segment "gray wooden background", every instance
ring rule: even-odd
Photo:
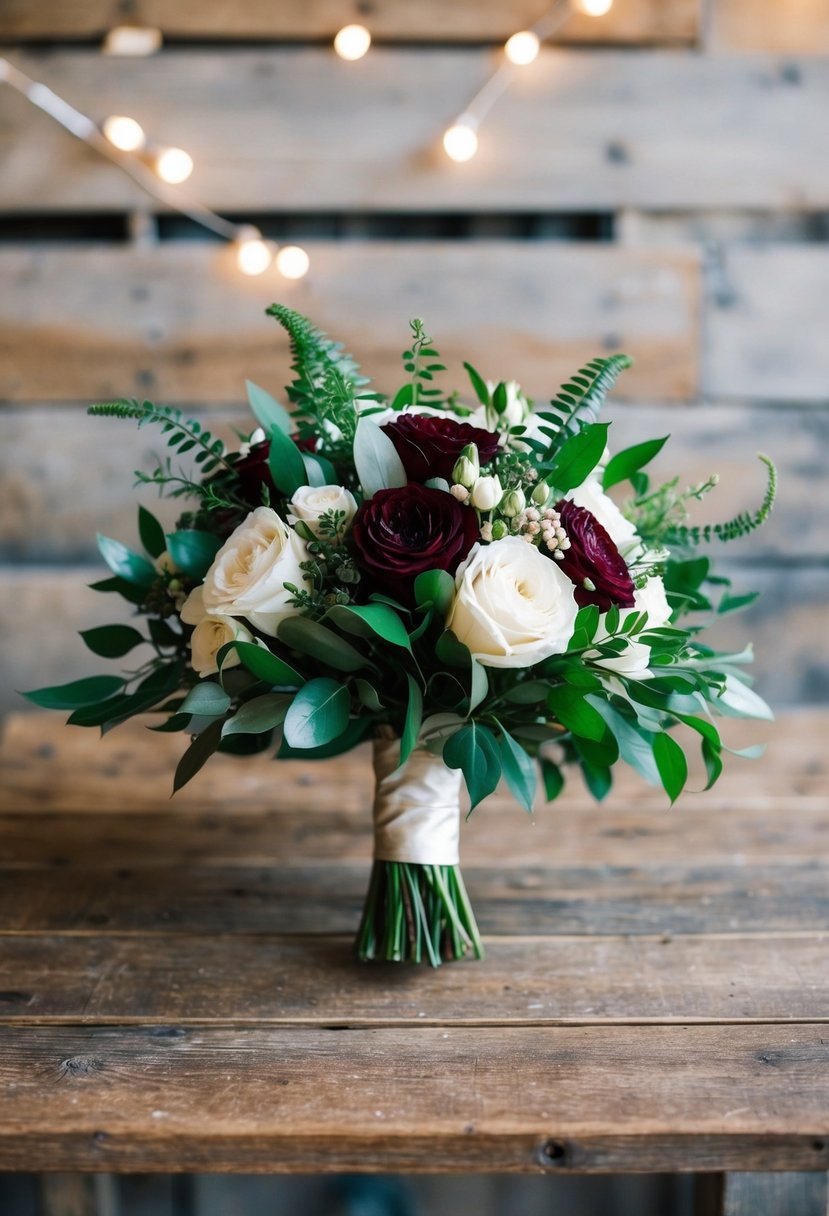
[[[136,394],[210,414],[220,427],[242,422],[245,376],[278,391],[287,369],[285,344],[262,310],[273,298],[290,302],[347,342],[384,388],[393,384],[411,315],[423,315],[461,384],[460,359],[468,356],[491,378],[518,376],[541,402],[584,358],[623,348],[636,359],[611,409],[614,446],[669,431],[674,437],[658,466],[696,481],[717,470],[724,482],[698,518],[717,518],[759,500],[764,482],[754,452],[767,450],[780,464],[782,498],[764,532],[721,553],[741,589],[760,587],[765,595],[747,614],[722,621],[718,641],[755,641],[759,687],[774,704],[819,700],[829,685],[825,606],[829,593],[826,456],[829,433],[829,350],[825,314],[829,282],[829,6],[822,0],[619,0],[601,20],[575,14],[534,66],[521,73],[482,129],[480,155],[464,166],[446,160],[440,134],[487,76],[501,38],[543,14],[544,0],[372,0],[371,4],[254,0],[134,0],[128,16],[162,26],[166,48],[152,59],[106,59],[98,50],[101,34],[127,10],[113,0],[0,0],[0,38],[13,62],[92,116],[129,113],[157,140],[185,146],[195,158],[194,191],[214,208],[309,248],[312,271],[301,283],[241,276],[229,248],[154,206],[116,169],[0,84],[0,613],[3,655],[1,708],[20,707],[13,689],[77,677],[100,666],[73,633],[113,618],[113,601],[84,588],[98,574],[94,532],[135,539],[133,472],[159,450],[158,436],[83,414],[90,400]],[[377,43],[360,63],[342,63],[329,48],[333,31],[353,18],[368,22]]]

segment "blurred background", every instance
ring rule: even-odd
[[[0,0],[0,52],[27,81],[40,82],[96,124],[114,115],[138,121],[152,150],[182,148],[193,161],[189,178],[163,188],[154,167],[143,169],[169,202],[150,197],[115,163],[72,134],[0,76],[0,616],[3,626],[0,710],[26,708],[13,690],[77,678],[97,667],[75,631],[115,619],[114,600],[85,588],[101,574],[95,531],[136,543],[134,468],[150,469],[159,435],[84,414],[89,402],[131,395],[184,407],[221,434],[252,426],[244,404],[246,376],[279,395],[288,370],[286,343],[263,309],[274,299],[298,308],[350,348],[381,389],[394,388],[411,316],[421,315],[450,368],[447,384],[464,388],[463,357],[490,379],[517,378],[542,407],[562,380],[593,355],[624,349],[635,358],[609,409],[613,448],[669,432],[674,437],[654,468],[695,483],[718,471],[722,483],[697,518],[716,520],[760,502],[765,481],[755,451],[771,453],[781,473],[779,506],[763,531],[718,553],[740,591],[759,587],[764,596],[742,616],[722,619],[717,641],[756,644],[758,689],[775,707],[823,700],[829,687],[825,605],[829,596],[829,338],[829,7],[824,0],[585,0],[552,7],[539,0],[77,0]],[[542,1213],[685,1213],[689,1194],[677,1179],[548,1179],[370,1184],[254,1179],[99,1181],[101,1211],[155,1215],[286,1211]],[[508,36],[547,21],[555,27],[533,62],[498,73]],[[453,160],[442,140],[482,88],[475,155]],[[241,246],[256,237],[301,250],[250,275]],[[373,44],[358,60],[338,56],[333,37],[351,22],[369,28]],[[230,223],[227,240],[167,204],[207,206]],[[16,1215],[36,1209],[34,1180],[4,1182]],[[470,139],[462,130],[449,151],[469,153]]]
[[[713,520],[760,501],[764,474],[753,453],[767,450],[780,464],[782,498],[763,532],[720,552],[741,590],[758,587],[765,593],[746,615],[722,620],[720,642],[755,641],[759,689],[776,706],[822,699],[829,684],[829,656],[820,627],[829,593],[826,456],[829,433],[829,346],[824,315],[829,283],[829,9],[824,0],[578,0],[551,7],[542,0],[363,0],[355,4],[323,0],[82,0],[0,0],[0,39],[9,62],[99,124],[112,115],[137,120],[152,148],[179,147],[193,160],[190,178],[165,190],[184,207],[194,202],[308,254],[307,274],[291,280],[274,263],[256,277],[240,270],[239,248],[149,196],[115,164],[0,80],[0,539],[4,709],[23,707],[13,691],[89,674],[91,659],[74,631],[113,619],[114,599],[85,589],[100,572],[94,532],[136,539],[133,469],[150,467],[160,436],[83,413],[90,401],[136,395],[211,415],[211,428],[247,427],[245,376],[279,394],[287,373],[286,343],[263,309],[276,298],[300,309],[349,346],[382,388],[394,387],[411,317],[421,314],[450,367],[447,383],[464,388],[463,357],[492,379],[517,377],[542,405],[565,377],[593,354],[625,349],[637,361],[616,392],[611,440],[616,449],[642,436],[674,435],[656,469],[696,482],[717,471],[723,482],[698,515]],[[491,80],[507,37],[538,22],[555,28],[534,62]],[[442,137],[485,84],[477,153],[462,163],[447,156]],[[354,21],[369,29],[373,45],[356,61],[335,53],[334,34]],[[144,55],[116,54],[125,23],[127,49],[158,50]],[[301,273],[306,263],[289,254],[286,270]]]

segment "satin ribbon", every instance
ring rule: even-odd
[[[398,767],[400,743],[397,739],[374,739],[374,766],[376,781],[374,808],[374,859],[379,860],[405,862],[428,865],[459,865],[459,838],[461,771],[447,768],[440,756],[435,756],[424,749],[414,749],[403,766]]]

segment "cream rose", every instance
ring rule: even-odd
[[[617,547],[622,556],[628,558],[642,544],[633,524],[625,517],[612,498],[603,491],[598,477],[592,473],[582,485],[570,491],[566,496],[578,506],[590,511],[606,531]]]
[[[253,642],[253,636],[242,624],[231,617],[208,614],[204,607],[203,586],[193,590],[181,609],[182,622],[195,626],[190,639],[191,664],[201,678],[218,672],[217,656],[220,649],[229,642],[236,641]],[[236,651],[230,651],[222,666],[227,667],[239,664],[240,660]]]
[[[646,611],[648,615],[645,630],[660,628],[669,622],[672,611],[667,600],[663,579],[659,576],[650,576],[644,586],[634,592],[635,607],[640,611]]]
[[[298,612],[284,583],[300,586],[307,579],[299,564],[309,559],[305,543],[271,508],[260,507],[249,515],[219,550],[205,578],[203,589],[203,604],[209,615],[242,617],[268,636],[275,636],[280,621]]]
[[[556,563],[519,537],[506,537],[487,546],[476,545],[456,575],[456,596],[446,624],[484,666],[509,668],[528,666],[565,650],[571,636],[577,611],[573,585]]]
[[[629,639],[625,648],[618,656],[597,657],[599,652],[587,652],[585,657],[609,671],[632,678],[648,679],[650,675],[649,668],[651,651],[648,645],[636,639]],[[668,604],[662,578],[658,576],[650,576],[644,586],[634,592],[634,608],[628,611],[646,611],[648,615],[645,630],[659,628],[669,621],[671,610]],[[595,639],[600,641],[608,637],[603,616]],[[629,613],[623,609],[622,620]]]
[[[292,524],[302,521],[317,535],[319,535],[319,521],[324,513],[334,511],[342,512],[344,516],[344,529],[349,526],[357,509],[356,501],[351,493],[346,488],[337,485],[307,486],[299,488],[290,499],[288,521]]]

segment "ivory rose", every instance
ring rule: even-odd
[[[204,580],[203,601],[206,612],[211,615],[244,618],[266,635],[274,637],[281,621],[298,612],[292,601],[293,593],[286,589],[285,582],[299,586],[307,579],[299,564],[309,559],[305,543],[271,508],[261,507],[254,511],[238,526],[218,552]]]
[[[456,575],[456,596],[446,624],[483,665],[503,668],[526,667],[565,650],[571,636],[577,611],[573,585],[559,567],[518,536],[510,536],[485,546],[476,545]]]
[[[239,622],[232,617],[208,614],[204,607],[203,586],[193,590],[181,609],[182,622],[195,626],[190,639],[191,663],[198,675],[203,678],[218,671],[217,656],[220,649],[229,642],[236,641],[253,642],[252,634]],[[224,662],[223,667],[238,665],[240,660],[236,651],[230,651]]]
[[[347,529],[357,510],[357,503],[348,489],[337,485],[314,486],[299,487],[289,502],[288,522],[293,525],[300,521],[304,522],[315,534],[319,536],[319,523],[323,513],[335,511],[344,513],[343,527]]]

